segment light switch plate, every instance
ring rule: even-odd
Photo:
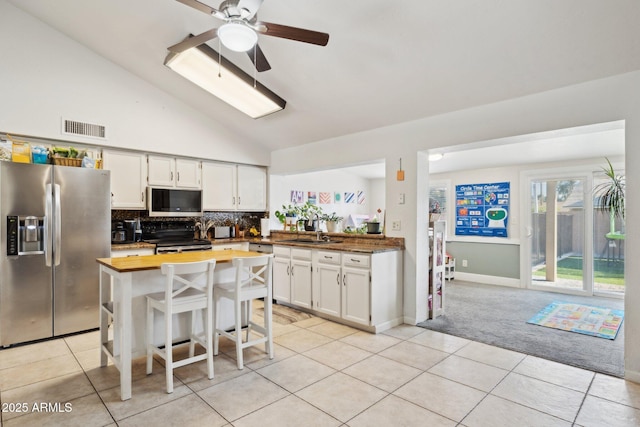
[[[398,200],[398,204],[402,204],[401,205],[405,203],[405,193],[399,193]]]

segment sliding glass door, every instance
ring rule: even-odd
[[[530,223],[531,237],[530,241],[531,253],[530,287],[582,293],[588,290],[586,276],[589,270],[585,265],[586,243],[585,204],[585,192],[586,178],[578,176],[553,179],[531,179],[530,184]]]
[[[526,286],[534,289],[592,295],[624,296],[624,224],[619,220],[612,220],[607,213],[597,209],[597,198],[593,189],[605,179],[600,172],[569,173],[569,174],[538,173],[523,176],[523,191],[528,194],[523,203],[524,238],[522,244],[521,273]]]

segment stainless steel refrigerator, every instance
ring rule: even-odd
[[[0,162],[0,345],[4,346],[87,330],[99,327],[99,294],[97,257],[110,257],[110,171],[71,167]]]

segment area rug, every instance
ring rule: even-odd
[[[530,319],[526,322],[532,324],[603,338],[612,340],[616,338],[618,332],[624,317],[624,311],[600,307],[589,306],[581,304],[561,302],[553,302],[544,308]]]
[[[292,308],[277,304],[273,304],[272,307],[273,322],[278,324],[285,325],[307,319],[313,317],[312,315],[296,310]],[[260,301],[254,301],[255,306],[253,310],[254,315],[263,318],[264,316],[264,308]]]
[[[591,336],[543,327],[527,323],[540,309],[555,301],[561,301],[578,304],[624,310],[624,299],[570,295],[558,293],[480,284],[454,280],[446,283],[445,310],[443,315],[435,319],[419,323],[418,326],[487,344],[606,374],[620,377],[624,376],[624,354],[625,326],[623,321],[615,340],[597,339]]]

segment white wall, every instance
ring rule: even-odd
[[[386,178],[387,221],[402,220],[401,232],[387,231],[389,235],[405,236],[405,318],[408,323],[423,320],[426,290],[424,272],[426,239],[422,236],[427,226],[421,196],[428,193],[428,163],[421,158],[420,153],[431,148],[454,146],[526,134],[620,120],[625,120],[625,166],[627,187],[627,214],[629,224],[640,215],[640,199],[636,187],[640,186],[640,169],[633,166],[640,161],[640,102],[637,94],[640,90],[640,72],[634,72],[564,88],[379,129],[372,130],[299,147],[272,152],[272,173],[294,172],[366,162],[386,158]],[[626,293],[625,346],[626,376],[640,382],[640,310],[635,309],[640,303],[640,287],[629,286]],[[627,231],[626,247],[628,259],[640,258],[640,227],[630,227]],[[640,281],[640,263],[627,263],[625,273],[628,284]],[[402,183],[395,180],[395,172],[390,165],[396,165],[400,156],[403,160],[406,178]],[[406,204],[399,206],[396,202],[399,191],[407,194]],[[340,152],[340,159],[334,157],[335,152]]]
[[[0,0],[0,50],[2,57],[0,64],[0,131],[46,138],[68,140],[96,145],[96,139],[72,137],[61,134],[61,118],[106,125],[108,134],[107,146],[252,164],[267,165],[270,158],[267,149],[237,138],[222,126],[116,65],[112,63],[4,1]]]
[[[318,204],[326,214],[334,212],[346,219],[350,214],[363,215],[372,215],[378,205],[372,203],[384,198],[384,182],[375,186],[371,185],[372,180],[339,170],[331,170],[327,171],[278,176],[271,176],[270,181],[269,204],[272,218],[271,226],[274,230],[283,228],[273,213],[277,210],[281,210],[282,205],[292,204],[289,193],[293,190],[305,192],[305,202],[307,198],[306,192],[313,191],[318,198],[320,192],[340,192],[343,196],[345,191],[355,192],[364,191],[365,196],[364,203],[360,204],[356,203],[347,204],[343,203]],[[380,194],[374,194],[377,190]]]

